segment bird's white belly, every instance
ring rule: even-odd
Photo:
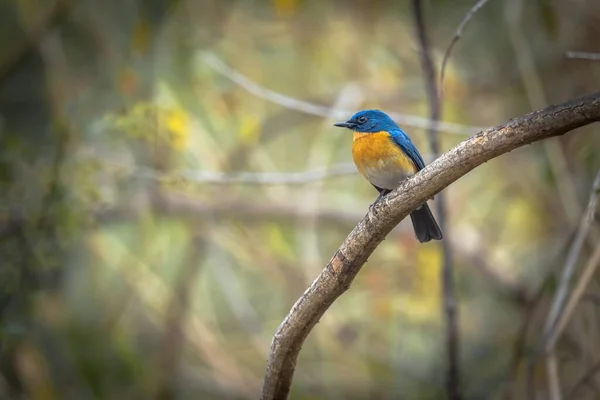
[[[403,180],[409,176],[414,175],[410,173],[403,172],[396,168],[383,168],[367,168],[365,171],[365,176],[369,182],[378,187],[382,189],[392,190],[398,187]]]

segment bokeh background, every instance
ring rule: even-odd
[[[331,126],[361,108],[379,108],[392,113],[430,162],[426,132],[428,107],[409,2],[377,0],[318,1],[142,0],[2,0],[0,12],[0,399],[257,399],[272,335],[295,301],[311,283],[377,195],[356,172],[350,160],[351,133]],[[589,126],[567,135],[523,148],[480,166],[446,190],[449,216],[445,236],[451,245],[460,315],[461,367],[465,398],[548,398],[546,365],[539,353],[543,327],[568,251],[583,216],[600,162],[598,126]],[[441,244],[416,242],[409,221],[403,221],[372,255],[349,291],[330,308],[311,334],[300,353],[291,398],[439,399],[444,397],[445,348],[440,289]],[[475,132],[548,105],[599,89],[600,62],[566,58],[566,51],[600,51],[600,3],[594,0],[491,0],[474,18],[455,47],[446,74],[440,141],[443,152]],[[556,347],[559,377],[565,398],[600,398],[600,314],[600,275],[595,273]],[[453,33],[474,1],[430,0],[424,7],[433,56],[438,68]],[[594,221],[576,263],[576,279],[598,245],[600,230]]]

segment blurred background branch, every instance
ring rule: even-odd
[[[600,192],[600,173],[599,171],[594,182],[590,194],[588,204],[581,218],[576,235],[571,246],[564,266],[562,269],[561,277],[546,322],[544,329],[545,345],[546,351],[551,351],[555,344],[556,338],[557,323],[561,317],[572,277],[574,273],[577,262],[581,254],[582,249],[590,228],[595,218],[597,199]]]
[[[299,172],[219,172],[200,170],[182,170],[162,172],[149,168],[121,165],[113,163],[108,163],[108,168],[119,174],[126,174],[141,177],[147,177],[159,181],[189,183],[207,185],[304,185],[334,178],[357,174],[356,168],[352,162],[346,162]]]
[[[446,357],[446,391],[448,399],[455,400],[461,399],[459,356],[460,341],[458,304],[454,287],[454,276],[452,260],[452,251],[449,240],[442,240],[442,261],[440,277],[442,284],[442,296],[443,300],[442,309],[444,314],[445,330],[444,338]],[[434,158],[439,155],[440,150],[437,125],[442,113],[440,93],[437,88],[436,71],[432,58],[426,25],[423,4],[421,0],[413,0],[412,5],[414,20],[419,47],[420,59],[429,106],[429,112],[431,124],[428,130],[429,146]],[[444,191],[437,195],[436,204],[437,218],[439,226],[446,236],[452,235],[448,230],[445,199]]]
[[[600,61],[600,53],[581,52],[575,51],[569,51],[566,53],[566,57],[574,59],[578,59],[596,61]]]
[[[582,217],[577,232],[570,249],[561,275],[560,280],[549,311],[544,328],[544,350],[547,366],[549,386],[549,391],[553,400],[559,400],[563,398],[558,369],[557,356],[555,352],[556,343],[565,328],[568,320],[572,315],[600,260],[600,246],[596,246],[596,249],[573,291],[565,307],[568,289],[584,244],[591,225],[595,218],[597,199],[600,192],[600,172],[598,172],[592,186],[588,204]]]
[[[158,381],[156,399],[163,400],[175,398],[177,393],[177,383],[180,373],[179,367],[181,360],[185,342],[184,327],[184,321],[189,310],[189,304],[194,283],[197,277],[203,254],[207,248],[207,239],[199,236],[193,238],[190,244],[190,254],[185,257],[185,261],[178,274],[172,293],[172,297],[166,313],[163,342],[159,356],[157,376]],[[211,235],[208,231],[204,234]]]
[[[338,120],[347,119],[356,111],[350,110],[345,110],[331,109],[327,107],[296,99],[265,88],[257,84],[238,72],[232,69],[220,60],[213,53],[204,53],[201,57],[204,62],[216,71],[230,79],[252,94],[256,96],[290,109],[313,115],[332,118]],[[486,128],[483,127],[467,126],[454,123],[439,121],[438,126],[439,130],[451,134],[462,135],[466,136],[474,134]],[[398,123],[404,126],[422,128],[427,128],[430,123],[428,119],[413,115],[399,114],[391,111],[389,115]]]
[[[443,90],[444,79],[447,62],[449,61],[452,50],[454,46],[462,36],[464,30],[468,24],[474,16],[489,0],[478,0],[469,10],[459,25],[456,29],[448,46],[444,54],[442,61],[440,73],[440,90],[439,88],[440,97],[442,96]]]

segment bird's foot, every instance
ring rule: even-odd
[[[377,214],[377,213],[374,208],[374,206],[384,198],[389,192],[387,191],[382,191],[376,199],[369,207],[369,212],[372,213],[375,217]]]
[[[375,215],[377,214],[375,210],[374,209],[375,204],[379,201],[379,198],[373,202],[369,207],[369,213],[373,213],[371,214]]]

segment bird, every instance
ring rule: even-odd
[[[353,131],[352,157],[355,164],[360,173],[377,189],[379,195],[371,207],[385,196],[398,187],[403,180],[424,168],[425,164],[419,152],[407,134],[383,111],[374,109],[358,111],[348,121],[335,123],[335,127],[347,128]],[[443,239],[442,232],[426,201],[410,214],[412,223],[417,240],[422,243]]]

